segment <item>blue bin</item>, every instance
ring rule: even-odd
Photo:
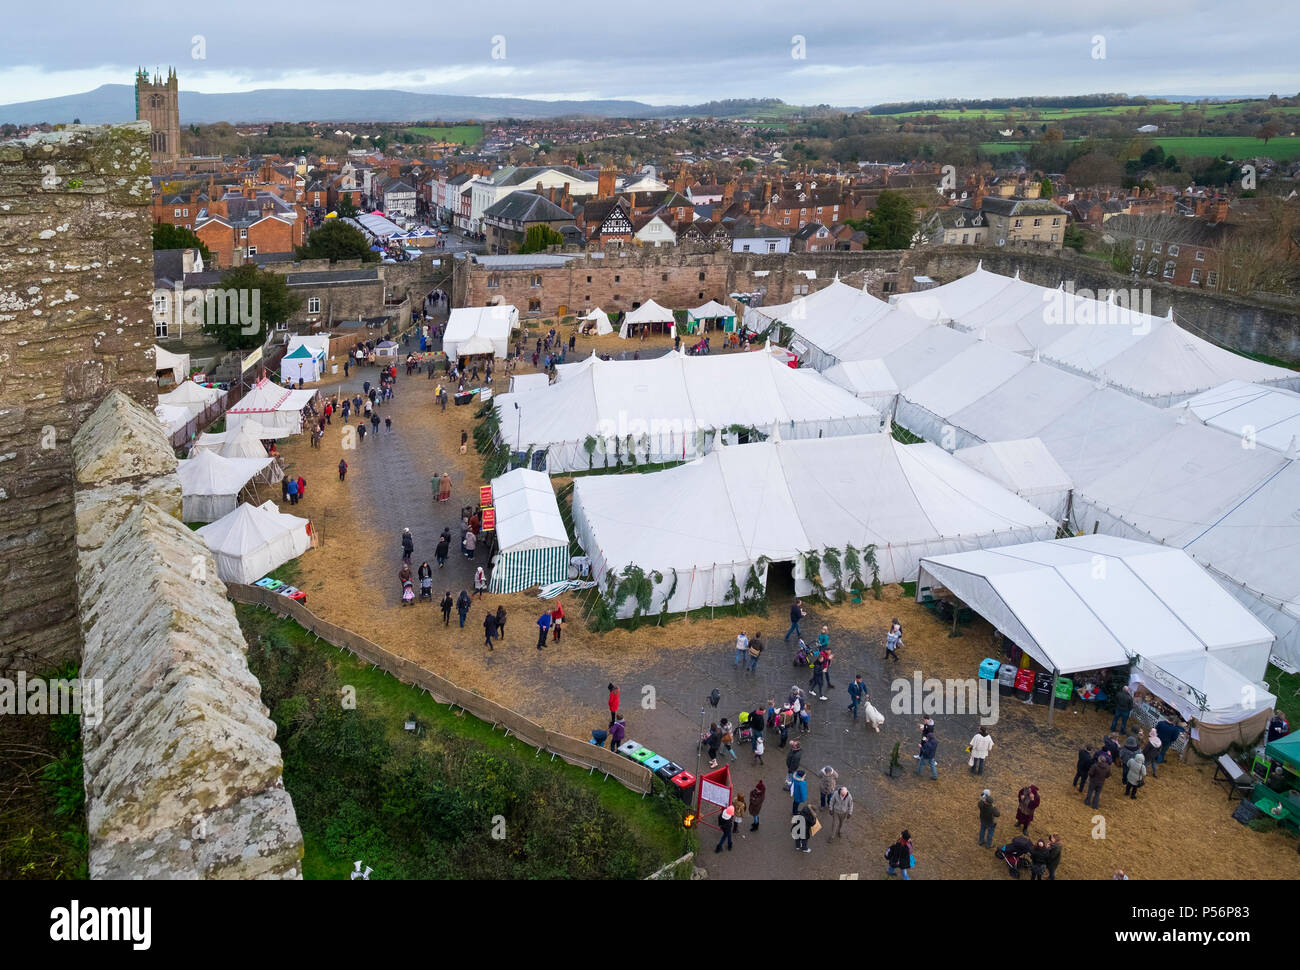
[[[997,659],[991,658],[986,658],[979,664],[979,678],[993,681],[998,679],[1001,664]]]
[[[618,752],[628,758],[634,758],[637,752],[641,751],[644,747],[638,742],[628,740],[618,747]]]
[[[670,763],[668,759],[656,754],[642,762],[647,768],[653,772],[657,772],[662,767]]]

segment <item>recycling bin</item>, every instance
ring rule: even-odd
[[[674,762],[666,760],[664,764],[655,769],[656,775],[666,782],[671,782],[672,778],[681,772],[684,768]]]
[[[1059,709],[1065,709],[1068,705],[1073,695],[1074,689],[1073,679],[1061,676],[1057,678],[1055,687],[1054,702],[1055,706]]]
[[[636,753],[644,748],[641,744],[632,740],[627,740],[617,748],[619,754],[629,758],[634,758]]]
[[[989,680],[997,680],[1001,666],[998,660],[991,658],[986,658],[980,663],[978,675],[980,679]]]
[[[999,693],[1004,696],[1009,695],[1014,691],[1017,669],[1013,664],[1005,663],[1001,665],[999,672]]]
[[[656,753],[649,749],[643,747],[631,756],[633,760],[639,763],[644,764],[652,758],[657,757]]]
[[[689,805],[692,800],[696,782],[695,776],[691,772],[683,770],[670,779],[670,783],[677,792],[679,797]]]
[[[1022,700],[1031,700],[1034,688],[1034,673],[1032,669],[1022,668],[1016,672],[1014,687],[1017,696]]]
[[[670,763],[668,759],[656,754],[643,762],[647,768],[654,772],[658,772],[660,768]]]
[[[1055,685],[1053,676],[1046,672],[1036,674],[1034,686],[1034,697],[1035,703],[1052,704]]]

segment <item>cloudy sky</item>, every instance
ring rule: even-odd
[[[130,83],[135,67],[176,66],[184,89],[214,93],[266,88],[390,88],[435,93],[565,99],[624,98],[656,104],[694,103],[727,97],[777,97],[793,103],[855,105],[928,98],[1077,94],[1099,92],[1188,95],[1293,94],[1300,90],[1295,53],[1300,27],[1283,5],[1197,0],[1096,0],[1071,4],[1026,4],[1021,0],[892,0],[828,0],[814,5],[767,0],[709,4],[686,0],[627,3],[420,0],[396,4],[320,1],[292,8],[235,0],[195,7],[157,0],[108,1],[9,5],[0,42],[0,104],[77,93],[105,83]]]

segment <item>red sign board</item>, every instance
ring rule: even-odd
[[[495,527],[495,510],[492,506],[482,509],[481,524],[482,531],[493,531]]]
[[[491,485],[482,485],[479,490],[479,504],[481,508],[493,505],[492,490]]]

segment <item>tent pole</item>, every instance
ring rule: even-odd
[[[1053,718],[1055,707],[1055,694],[1056,682],[1060,675],[1059,670],[1053,667],[1053,677],[1051,689],[1049,693],[1049,710],[1047,718],[1047,724],[1050,728],[1053,723]]]

